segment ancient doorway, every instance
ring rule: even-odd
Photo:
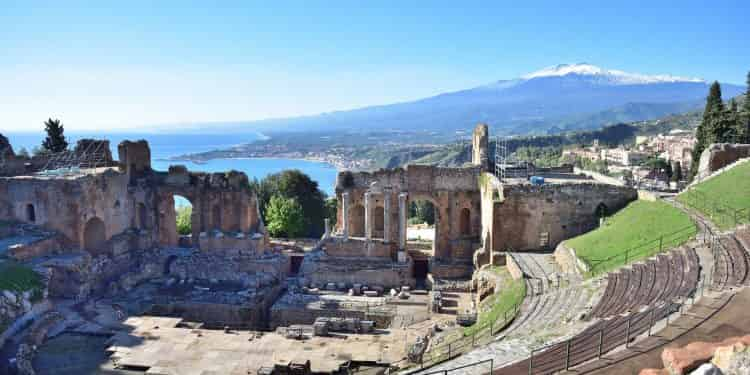
[[[36,221],[35,208],[33,204],[27,204],[26,207],[26,217],[27,221],[33,223]]]
[[[85,250],[93,254],[98,254],[104,251],[103,247],[106,241],[106,231],[105,226],[102,220],[96,217],[94,217],[87,222],[84,229],[84,237],[83,246]]]
[[[212,223],[213,229],[217,230],[222,231],[222,216],[221,207],[218,205],[214,205],[212,211]]]
[[[363,205],[355,205],[352,209],[350,215],[349,221],[351,230],[350,231],[350,236],[355,237],[365,237],[365,211]]]
[[[374,210],[373,215],[373,224],[374,232],[373,237],[378,238],[384,238],[384,222],[385,218],[384,211],[384,207],[380,206],[376,206]]]
[[[305,255],[302,254],[298,255],[291,255],[290,258],[290,276],[294,276],[298,275],[300,269],[303,261],[304,260],[304,256]]]
[[[415,259],[413,262],[412,274],[416,281],[417,287],[424,288],[426,279],[429,272],[429,263],[428,259]]]
[[[434,204],[430,200],[424,199],[416,199],[409,202],[408,208],[407,227],[407,249],[418,251],[427,256],[434,255],[434,251],[437,222],[437,217]]]
[[[463,208],[460,213],[459,221],[459,225],[460,231],[461,236],[471,236],[471,211],[467,208]]]

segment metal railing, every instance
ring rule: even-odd
[[[679,200],[692,208],[704,214],[715,224],[721,228],[733,228],[741,224],[750,223],[750,207],[745,207],[735,208],[731,207],[725,202],[709,198],[707,193],[692,188],[681,194],[682,200]]]
[[[616,254],[602,259],[595,259],[585,260],[589,267],[588,273],[593,276],[609,271],[609,267],[615,267],[628,264],[628,262],[638,259],[647,258],[663,252],[680,245],[691,239],[698,231],[695,225],[690,225],[669,233],[662,235],[657,238],[649,240],[637,246],[623,250]]]

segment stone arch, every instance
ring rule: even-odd
[[[607,205],[602,202],[601,202],[596,206],[595,211],[595,216],[600,219],[605,217],[609,214],[609,210],[607,206]]]
[[[428,202],[432,208],[434,220],[432,234],[422,239],[431,240],[430,250],[431,250],[434,257],[437,253],[439,236],[442,232],[443,218],[441,215],[441,208],[434,197],[428,194],[409,194],[406,204],[409,211],[411,210],[412,204],[421,201]],[[407,249],[411,246],[423,246],[418,244],[418,242],[413,242],[410,244],[407,243]],[[407,228],[410,226],[408,222],[411,217],[411,212],[407,212]],[[410,229],[407,229],[407,236],[413,236]],[[418,237],[423,237],[420,233]]]
[[[471,236],[471,210],[468,208],[464,208],[460,210],[459,223],[460,234],[463,236]]]
[[[103,247],[106,241],[106,230],[104,222],[99,217],[93,217],[85,223],[83,241],[83,248],[87,251],[93,254],[98,254],[104,251]]]
[[[352,207],[351,212],[348,218],[351,230],[350,231],[350,236],[355,237],[365,237],[365,208],[361,204],[357,204]]]
[[[26,219],[28,222],[35,223],[36,221],[36,216],[35,207],[32,203],[28,203],[25,208],[26,214]]]

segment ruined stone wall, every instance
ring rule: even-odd
[[[599,219],[597,208],[601,206],[610,214],[618,210],[637,197],[637,192],[630,188],[594,183],[572,183],[558,185],[552,184],[537,186],[527,184],[503,185],[498,199],[493,202],[492,252],[511,250],[553,249],[562,241],[593,229],[598,225]]]
[[[399,288],[405,285],[414,287],[415,281],[412,275],[412,262],[401,263],[393,262],[390,258],[374,257],[367,258],[363,257],[356,258],[352,257],[336,257],[327,255],[321,251],[306,254],[299,271],[300,283],[304,286],[322,286],[328,283],[342,283],[350,287],[354,284],[359,284],[375,286],[382,286],[388,288]]]
[[[484,170],[489,170],[489,132],[487,124],[478,124],[475,128],[472,135],[472,164],[480,167]]]
[[[713,144],[706,148],[701,155],[698,170],[698,177],[701,178],[705,177],[718,170],[740,159],[750,157],[750,144],[734,144],[722,143],[720,144]]]
[[[111,169],[106,172],[69,178],[24,177],[0,178],[0,220],[18,221],[38,225],[62,234],[71,246],[85,248],[94,253],[103,252],[103,242],[99,239],[107,240],[133,226],[134,211],[133,196],[129,194],[125,175]],[[87,239],[87,227],[90,235]]]
[[[329,241],[325,241],[324,250],[329,256],[346,257],[376,257],[391,258],[395,259],[397,250],[395,242],[389,243],[379,240],[366,241],[358,238],[350,238],[347,242],[340,238],[334,238]]]
[[[177,246],[179,239],[176,226],[176,213],[174,207],[174,196],[179,195],[188,199],[192,205],[192,215],[191,219],[193,239],[201,239],[197,243],[205,250],[217,249],[226,250],[232,246],[247,246],[253,251],[262,251],[267,247],[268,239],[260,217],[256,194],[250,191],[248,179],[244,173],[233,171],[225,173],[205,173],[189,172],[183,166],[171,166],[168,173],[155,173],[156,195],[156,204],[158,211],[159,243],[169,246]],[[232,233],[231,240],[210,232]],[[237,241],[238,237],[249,240]]]
[[[339,201],[336,234],[342,234],[345,220],[349,228],[349,237],[365,237],[365,217],[366,213],[365,193],[371,193],[371,209],[367,219],[373,224],[372,238],[385,238],[381,215],[388,216],[390,223],[390,241],[397,244],[402,229],[399,224],[399,194],[406,194],[406,210],[411,202],[425,199],[433,204],[436,216],[435,233],[435,257],[444,259],[463,258],[471,259],[472,254],[478,244],[481,231],[480,198],[478,183],[480,167],[464,168],[443,168],[419,165],[410,165],[405,168],[354,173],[350,172],[340,172],[337,179],[336,194]],[[343,196],[344,192],[348,193],[348,217],[344,217]],[[385,207],[386,195],[389,196],[390,206]]]

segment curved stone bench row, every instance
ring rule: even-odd
[[[691,295],[695,289],[700,273],[700,267],[698,257],[693,249],[682,249],[666,254],[661,254],[642,263],[635,264],[628,268],[612,273],[607,276],[608,283],[602,298],[589,315],[589,318],[605,318],[635,310],[645,306],[653,306],[664,301],[671,301],[676,298],[687,297]]]
[[[730,234],[719,237],[719,246],[714,246],[715,268],[712,284],[715,289],[719,289],[735,287],[748,284],[748,256],[748,252],[740,241],[733,234]]]

